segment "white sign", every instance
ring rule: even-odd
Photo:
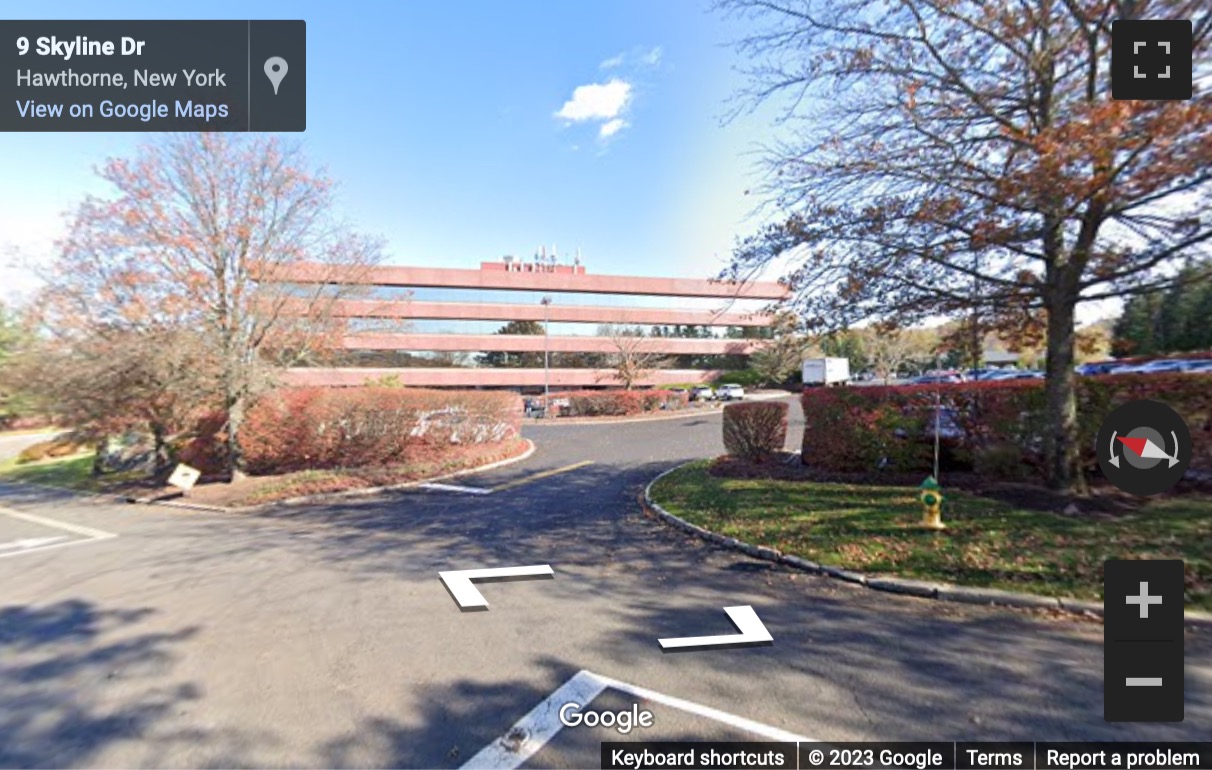
[[[190,490],[196,483],[201,475],[201,471],[192,467],[182,463],[175,468],[168,480],[168,484],[179,488],[185,491]]]

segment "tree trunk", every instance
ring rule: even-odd
[[[97,442],[93,461],[91,469],[91,476],[98,477],[104,474],[104,458],[106,450],[108,446],[108,436]]]
[[[170,465],[170,460],[166,438],[165,426],[158,422],[152,422],[150,426],[153,438],[153,476],[157,479],[164,477]]]
[[[240,434],[245,415],[245,399],[239,395],[228,399],[228,427],[227,434],[228,460],[232,482],[237,482],[246,478],[244,455],[239,442]]]
[[[1085,482],[1080,473],[1077,437],[1076,376],[1074,369],[1076,334],[1075,312],[1076,296],[1070,292],[1058,291],[1048,301],[1048,314],[1046,368],[1046,417],[1045,454],[1049,485],[1056,490],[1081,493],[1085,491]]]

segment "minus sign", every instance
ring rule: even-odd
[[[1126,677],[1126,686],[1131,687],[1159,687],[1163,686],[1163,679],[1160,677]]]

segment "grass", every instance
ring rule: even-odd
[[[89,452],[25,464],[17,464],[16,458],[0,463],[0,481],[17,481],[91,492],[107,491],[123,485],[141,476],[140,472],[114,473],[95,478],[91,472],[95,452]]]
[[[713,477],[706,461],[691,464],[664,477],[653,488],[653,498],[672,513],[698,525],[752,544],[763,545],[821,563],[867,572],[1092,600],[1102,598],[1102,563],[1109,558],[1182,558],[1186,564],[1186,596],[1189,607],[1212,610],[1212,498],[1201,496],[1162,498],[1148,503],[1133,515],[1103,520],[1071,517],[1017,508],[1006,503],[947,489],[943,517],[948,529],[937,533],[917,526],[922,512],[915,488]]]

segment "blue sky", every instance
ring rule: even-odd
[[[539,244],[556,244],[563,255],[580,247],[589,270],[604,273],[704,276],[718,271],[736,236],[752,229],[755,200],[744,193],[754,183],[752,150],[770,125],[761,116],[721,126],[727,98],[740,86],[729,41],[741,34],[737,23],[712,12],[706,0],[622,0],[426,2],[127,2],[1,3],[3,18],[128,18],[305,19],[308,24],[308,131],[293,135],[340,185],[342,212],[362,229],[387,238],[389,262],[470,267],[507,253],[529,256]],[[91,171],[108,156],[129,154],[148,134],[8,134],[0,134],[4,183],[0,185],[0,248],[35,262],[48,258],[62,227],[61,214],[85,193],[104,191]],[[29,286],[29,274],[8,266],[0,293]]]

